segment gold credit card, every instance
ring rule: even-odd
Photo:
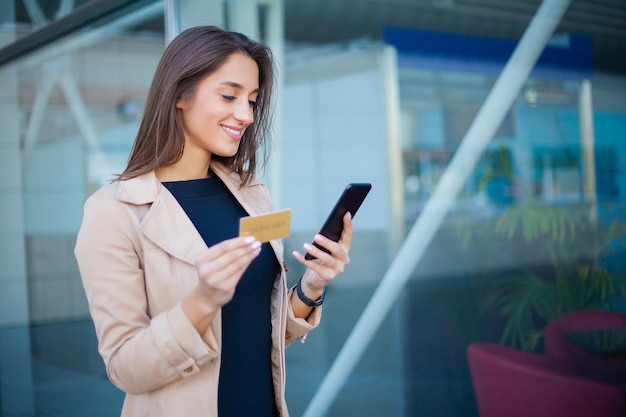
[[[239,236],[252,235],[260,241],[265,242],[276,239],[284,238],[290,236],[291,209],[286,209],[256,216],[241,217],[239,227]]]

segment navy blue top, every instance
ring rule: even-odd
[[[278,263],[270,244],[264,243],[260,254],[251,264],[243,275],[237,286],[233,299],[222,308],[222,346],[220,376],[218,388],[218,412],[220,417],[265,416],[278,416],[272,382],[270,301],[272,289],[279,270]],[[248,214],[217,176],[211,178],[163,183],[178,201],[208,246],[238,236],[239,219]]]

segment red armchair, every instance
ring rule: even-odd
[[[545,354],[550,357],[566,361],[576,366],[578,373],[585,377],[599,380],[626,387],[626,356],[614,357],[610,353],[596,351],[575,341],[572,336],[576,333],[609,330],[623,332],[617,336],[626,337],[626,314],[615,312],[589,310],[565,314],[547,324],[544,335],[544,342]],[[626,340],[622,340],[624,344],[621,349],[626,349]]]
[[[501,345],[486,343],[474,343],[469,346],[467,352],[471,375],[479,411],[481,417],[588,417],[592,416],[613,417],[626,417],[626,392],[619,387],[577,376],[575,367],[570,363],[553,358],[525,352]]]

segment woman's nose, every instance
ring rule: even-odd
[[[234,115],[236,119],[244,123],[250,124],[253,122],[254,118],[253,106],[247,101],[242,100],[237,104]]]

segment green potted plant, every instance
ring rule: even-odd
[[[548,276],[530,268],[521,268],[510,276],[501,278],[488,294],[484,306],[486,310],[499,312],[506,319],[501,342],[528,351],[537,350],[543,336],[543,326],[541,322],[545,323],[569,312],[591,309],[610,310],[616,297],[626,297],[626,275],[610,271],[603,262],[608,254],[626,247],[626,223],[618,218],[607,221],[596,220],[589,214],[594,212],[593,205],[583,205],[576,210],[558,205],[545,205],[532,200],[510,205],[497,219],[493,229],[497,237],[509,240],[514,238],[521,239],[528,245],[540,245],[545,249],[550,263]]]

